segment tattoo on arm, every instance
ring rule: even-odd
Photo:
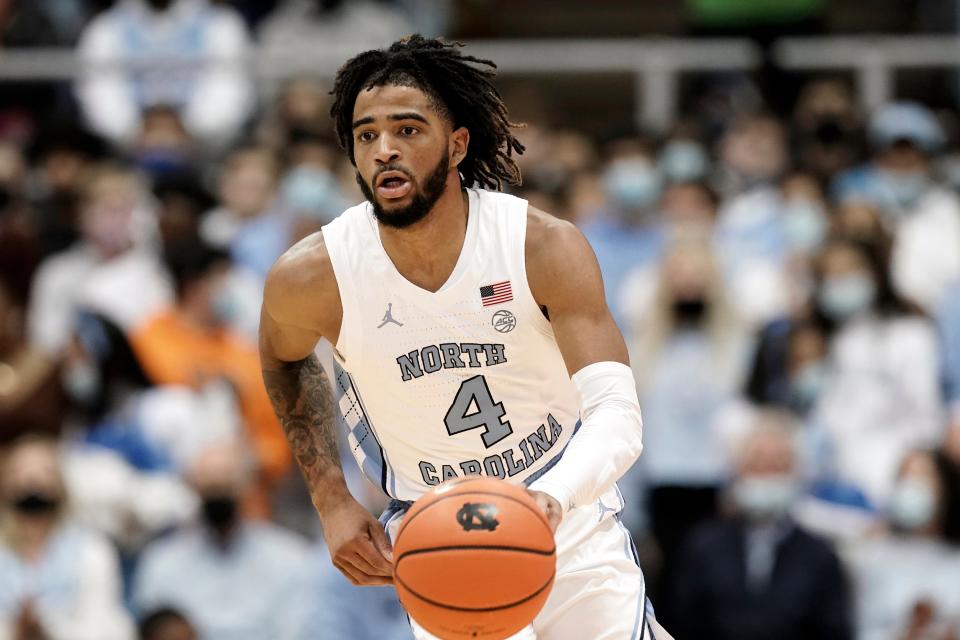
[[[334,400],[327,375],[314,354],[302,360],[284,363],[274,370],[263,369],[264,382],[269,396],[293,452],[304,475],[311,493],[315,499],[329,481],[343,478],[335,429]]]

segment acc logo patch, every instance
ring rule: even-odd
[[[464,531],[484,530],[493,532],[500,523],[496,518],[498,511],[496,505],[485,503],[465,503],[461,509],[456,513],[457,520]]]
[[[509,310],[500,310],[493,314],[491,321],[492,326],[500,333],[506,333],[511,331],[516,327],[517,321],[515,316]]]

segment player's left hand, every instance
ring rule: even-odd
[[[545,515],[553,533],[555,533],[563,517],[563,512],[560,504],[556,499],[544,492],[527,490]]]

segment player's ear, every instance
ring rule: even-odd
[[[462,126],[452,132],[450,136],[449,148],[450,158],[450,165],[454,167],[458,166],[466,156],[469,144],[469,132],[466,128]]]

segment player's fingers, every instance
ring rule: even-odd
[[[376,575],[388,576],[392,575],[392,564],[386,559],[381,550],[371,538],[365,538],[356,542],[358,543],[353,549],[371,564]]]
[[[355,553],[350,559],[351,563],[358,569],[371,576],[379,576],[383,577],[380,570],[373,566],[369,560],[359,553]]]
[[[353,566],[334,558],[333,565],[355,586],[361,586],[361,582],[358,576],[355,574],[356,570]]]
[[[392,578],[368,572],[364,567],[370,564],[358,555],[354,555],[343,559],[336,563],[337,567],[350,579],[351,583],[357,586],[370,586],[387,585],[392,584]]]
[[[378,522],[374,522],[369,526],[370,534],[375,546],[386,561],[392,565],[394,558],[393,559],[392,545],[384,529]]]

